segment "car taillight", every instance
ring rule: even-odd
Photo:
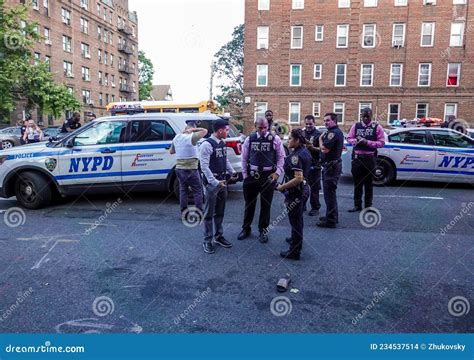
[[[241,144],[239,140],[235,140],[237,141],[226,141],[226,146],[232,148],[237,156],[241,154]]]

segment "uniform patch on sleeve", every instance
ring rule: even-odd
[[[298,156],[297,155],[293,155],[291,158],[291,162],[293,166],[294,164],[294,166],[298,164],[299,160]]]
[[[333,132],[329,132],[327,136],[328,140],[332,140],[334,138],[335,134]]]
[[[268,140],[271,141],[273,140],[273,136],[272,135],[268,135]]]

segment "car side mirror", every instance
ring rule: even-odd
[[[68,139],[65,143],[65,146],[69,148],[73,148],[74,146],[74,138],[72,138]]]

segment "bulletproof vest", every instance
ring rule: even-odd
[[[249,142],[249,146],[250,150],[249,155],[249,163],[250,165],[258,167],[260,171],[265,167],[275,167],[276,161],[276,152],[274,148],[273,143],[274,136],[270,133],[265,137],[257,138],[257,133],[255,132],[250,135]]]
[[[213,146],[213,151],[210,157],[209,166],[212,173],[218,175],[217,180],[225,180],[226,168],[227,150],[226,145],[224,141],[217,143],[213,138],[208,138],[207,141]]]
[[[377,124],[373,122],[370,126],[366,127],[365,128],[361,122],[355,124],[355,136],[364,138],[367,140],[371,141],[375,141],[377,140],[377,136],[376,132],[377,128]],[[374,152],[375,150],[365,144],[357,144],[354,149],[358,150],[369,151]]]

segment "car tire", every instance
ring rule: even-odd
[[[376,166],[374,170],[374,175],[373,184],[378,186],[382,186],[389,185],[393,183],[395,179],[395,169],[392,163],[388,160],[384,158],[377,158],[377,162]]]
[[[15,195],[20,204],[27,209],[39,209],[50,204],[52,200],[53,194],[52,188],[49,179],[43,175],[37,172],[26,171],[19,175],[15,183]]]
[[[5,140],[1,142],[1,149],[4,150],[10,149],[14,147],[14,143],[10,141],[6,140]]]

